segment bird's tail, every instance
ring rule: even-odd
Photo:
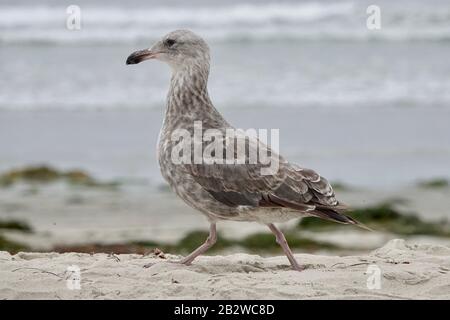
[[[314,216],[322,219],[339,223],[344,224],[349,224],[357,226],[361,228],[370,231],[374,231],[362,223],[343,213],[349,211],[349,207],[341,202],[333,207],[317,204],[312,205],[300,204],[285,200],[275,195],[272,194],[265,197],[258,203],[262,206],[269,206],[267,207],[276,206],[274,207],[280,206],[298,210],[310,216]]]
[[[322,206],[316,206],[316,209],[314,211],[308,212],[309,215],[317,217],[322,219],[339,223],[344,224],[349,224],[357,226],[361,228],[370,231],[374,231],[362,223],[343,213],[348,210],[348,207],[342,204],[339,205],[333,208]]]

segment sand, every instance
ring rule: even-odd
[[[344,257],[303,254],[296,254],[297,259],[306,266],[306,270],[299,272],[290,270],[285,256],[265,258],[256,255],[236,254],[225,256],[202,256],[189,267],[174,263],[179,257],[165,254],[165,258],[155,255],[122,255],[66,253],[19,253],[13,256],[6,252],[0,252],[0,299],[420,299],[450,299],[450,248],[445,246],[408,243],[396,238],[380,248],[365,255]],[[79,278],[80,289],[76,289]],[[152,264],[144,269],[144,264]],[[80,274],[75,273],[78,266]]]

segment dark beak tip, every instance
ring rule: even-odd
[[[136,62],[134,58],[130,56],[129,56],[126,61],[126,65],[135,64],[136,64]]]
[[[126,65],[135,64],[137,64],[143,61],[154,58],[154,53],[152,52],[148,49],[143,49],[145,50],[140,50],[133,53],[129,55],[126,61]]]

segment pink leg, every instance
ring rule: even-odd
[[[274,233],[276,237],[276,241],[282,248],[291,264],[293,269],[298,271],[302,271],[303,269],[297,262],[282,232],[273,224],[268,224],[268,226],[272,232],[273,233]]]
[[[210,228],[210,232],[208,237],[204,243],[190,254],[186,257],[179,262],[186,265],[190,265],[195,258],[205,252],[216,243],[217,240],[216,225],[215,223],[211,223]]]

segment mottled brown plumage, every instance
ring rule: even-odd
[[[234,128],[224,119],[211,102],[207,89],[209,70],[209,48],[205,41],[190,31],[180,30],[169,33],[151,48],[134,53],[127,60],[128,64],[138,63],[146,59],[155,58],[166,62],[172,67],[172,76],[168,93],[166,111],[158,145],[158,157],[162,174],[175,192],[189,205],[203,213],[211,223],[210,236],[203,245],[181,262],[190,264],[197,256],[207,250],[216,240],[216,222],[220,220],[253,221],[267,224],[284,250],[294,269],[302,269],[295,260],[282,234],[273,223],[308,216],[313,216],[346,224],[359,224],[354,220],[343,213],[346,207],[338,202],[331,186],[327,180],[314,171],[288,162],[256,138],[240,134],[230,137],[226,137],[226,129]],[[208,129],[214,129],[223,135],[219,141],[223,147],[222,155],[213,154],[217,158],[226,156],[226,149],[232,139],[235,145],[243,141],[248,148],[245,154],[245,163],[241,164],[206,163],[195,164],[192,154],[190,163],[174,164],[172,154],[178,141],[173,141],[172,136],[178,130],[184,130],[194,137],[193,142],[205,147],[208,143],[202,140],[195,141],[195,122],[202,124],[202,132]],[[252,148],[261,148],[267,152],[273,160],[279,162],[279,169],[272,174],[262,174],[262,169],[269,165],[258,162],[250,164],[249,157]]]

